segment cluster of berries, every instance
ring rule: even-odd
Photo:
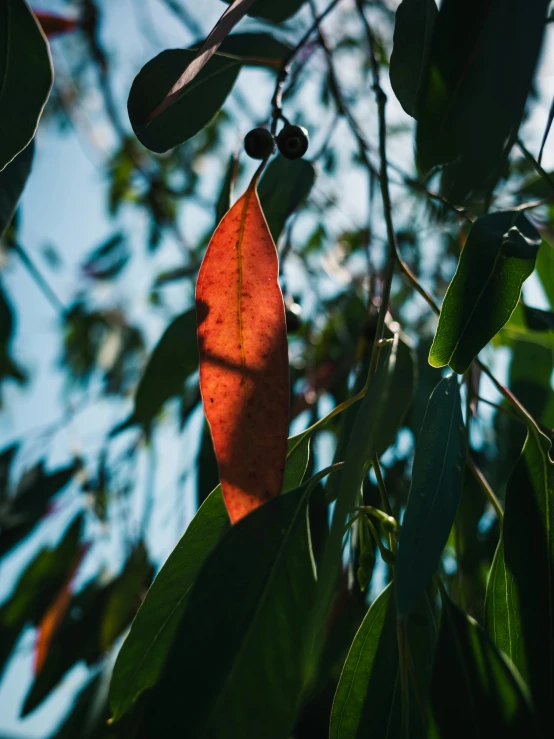
[[[256,128],[250,131],[246,136],[244,142],[244,147],[246,152],[250,158],[264,160],[274,153],[276,144],[282,156],[288,159],[292,160],[301,158],[306,152],[309,144],[308,133],[306,129],[300,126],[287,124],[283,128],[278,135],[275,142],[274,136],[268,129],[261,127]]]

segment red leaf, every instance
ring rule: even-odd
[[[54,36],[71,32],[75,30],[79,27],[79,23],[78,19],[62,16],[48,12],[34,9],[33,12],[40,24],[46,36],[50,38]]]
[[[37,675],[44,665],[53,639],[61,623],[71,601],[73,583],[79,567],[90,546],[89,544],[81,545],[81,547],[74,564],[66,580],[41,620],[37,628],[34,657],[34,674]]]
[[[289,395],[288,358],[284,304],[278,281],[278,262],[276,249],[262,211],[256,190],[256,176],[247,191],[225,215],[212,237],[199,273],[196,292],[200,365],[200,383],[205,413],[210,425],[221,478],[223,497],[232,522],[237,521],[281,492],[287,447]]]

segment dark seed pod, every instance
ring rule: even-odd
[[[277,138],[277,143],[280,153],[286,158],[292,160],[301,158],[307,151],[309,144],[309,139],[307,130],[302,127],[294,125],[286,125],[281,131]]]
[[[250,131],[246,136],[244,140],[244,149],[248,156],[254,159],[262,160],[268,158],[275,150],[275,141],[273,136],[269,130],[261,126]]]

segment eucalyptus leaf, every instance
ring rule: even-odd
[[[430,364],[435,367],[449,365],[457,374],[465,372],[475,357],[505,324],[514,310],[520,297],[523,283],[533,271],[540,242],[540,235],[523,214],[515,211],[492,213],[480,218],[472,225],[460,258],[457,270],[444,298],[437,329],[429,357]]]
[[[315,171],[312,164],[303,159],[289,160],[281,156],[276,156],[270,163],[262,177],[258,188],[258,192],[263,211],[273,239],[277,243],[287,220],[292,214],[307,198],[310,193],[315,181]]]
[[[374,602],[368,611],[353,641],[340,677],[331,712],[330,739],[361,739],[368,736],[383,737],[402,737],[402,712],[396,612],[394,600],[394,586],[391,582]],[[426,596],[414,618],[407,621],[407,643],[410,649],[412,667],[421,699],[425,700],[430,682],[436,631],[434,617]],[[424,722],[416,706],[410,711],[409,736],[413,739],[426,737]]]
[[[127,713],[140,695],[159,680],[188,601],[190,590],[205,560],[231,526],[221,493],[221,486],[217,485],[200,507],[183,536],[158,574],[135,618],[130,631],[117,657],[110,687],[110,704],[114,720],[118,720]],[[300,486],[307,467],[310,441],[307,436],[298,444],[289,438],[289,452],[284,477],[283,494]]]
[[[278,67],[281,60],[288,56],[290,47],[266,33],[247,33],[228,37],[220,47],[221,53],[216,53],[163,111],[151,117],[162,104],[171,89],[197,55],[197,51],[193,49],[173,49],[164,51],[146,64],[135,78],[130,91],[128,102],[129,117],[135,134],[146,147],[156,152],[163,153],[189,139],[205,127],[215,116],[223,105],[234,85],[242,65]]]
[[[345,528],[358,503],[363,483],[376,450],[379,432],[383,419],[387,400],[395,368],[398,345],[398,333],[393,340],[380,350],[384,354],[360,404],[346,445],[343,468],[337,477],[337,485],[330,488],[338,493],[329,534],[326,540],[318,582],[317,600],[314,618],[314,660],[321,648],[321,636],[320,631],[324,626],[332,601],[339,575]]]
[[[53,82],[53,67],[48,43],[34,15],[24,0],[4,0],[0,6],[0,172],[4,169],[16,156],[26,148],[34,136],[44,107],[48,99]]]
[[[158,574],[134,620],[131,629],[117,657],[110,686],[110,705],[115,721],[127,712],[142,692],[156,683],[162,671],[186,606],[190,590],[199,571],[206,558],[230,526],[229,519],[221,493],[219,484],[201,506],[178,544]]]
[[[184,88],[180,96],[161,114],[150,120],[149,116],[158,106],[196,54],[194,50],[174,49],[164,51],[145,65],[134,80],[129,94],[128,105],[129,117],[135,133],[143,145],[157,153],[163,153],[194,136],[212,120],[220,109],[231,91],[240,70],[240,61],[214,55],[191,83]]]
[[[390,79],[393,90],[406,113],[417,118],[417,106],[424,76],[427,71],[427,58],[429,53],[433,27],[438,13],[435,0],[402,0],[396,12],[396,16],[393,43],[393,50],[390,61]]]
[[[304,682],[304,659],[316,585],[307,518],[308,503],[312,487],[330,470],[324,470],[295,491],[271,500],[231,527],[207,558],[193,586],[161,679],[151,695],[157,710],[149,712],[147,719],[155,735],[179,734],[190,738],[212,736],[222,739],[248,738],[280,739],[290,733],[300,703]],[[225,605],[220,604],[222,592],[225,596]]]
[[[430,739],[455,739],[459,737],[471,737],[477,739],[496,736],[508,737],[514,739],[539,736],[526,692],[521,680],[478,624],[443,595],[443,608],[431,686],[431,710],[434,727],[430,734]]]
[[[167,401],[183,392],[186,380],[198,369],[198,352],[196,330],[196,313],[194,308],[176,317],[166,329],[152,353],[143,373],[136,392],[134,409],[130,417],[110,432],[114,435],[136,423],[148,428]]]
[[[507,485],[502,537],[491,569],[486,600],[486,628],[495,642],[511,659],[527,682],[543,727],[548,733],[554,719],[554,588],[554,465],[552,461],[550,440],[540,432],[536,431],[528,435],[522,454]]]
[[[465,461],[466,448],[458,382],[457,376],[451,374],[437,385],[430,398],[420,434],[417,440],[413,466],[412,481],[407,506],[403,518],[397,558],[395,579],[398,611],[401,617],[409,614],[423,593],[437,568],[455,518],[462,491],[462,471]]]
[[[416,137],[416,157],[419,168],[425,175],[442,165],[441,191],[454,202],[462,202],[471,196],[490,195],[500,177],[508,154],[517,134],[531,87],[546,25],[545,21],[549,0],[538,0],[530,4],[527,0],[464,0],[443,0],[434,27],[427,69],[418,109],[418,125]]]

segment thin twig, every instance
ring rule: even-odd
[[[518,147],[525,157],[532,165],[537,173],[548,185],[554,193],[554,179],[545,171],[541,165],[529,151],[525,146],[519,137],[516,141]]]
[[[493,507],[500,521],[502,521],[504,514],[500,503],[486,479],[469,454],[466,461],[467,465],[471,471],[479,485]]]
[[[271,103],[272,107],[272,115],[271,132],[275,134],[278,120],[283,119],[282,108],[283,93],[285,85],[295,59],[300,50],[305,46],[315,32],[319,31],[320,25],[323,21],[335,8],[341,0],[333,0],[322,13],[314,19],[313,23],[293,49],[283,64],[278,75],[274,92]]]
[[[17,242],[12,245],[26,269],[36,284],[57,313],[59,313],[61,318],[65,318],[67,310],[65,305],[57,295],[26,250]]]

